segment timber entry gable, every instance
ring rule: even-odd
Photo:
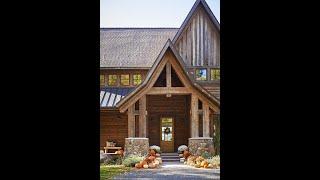
[[[216,112],[220,112],[220,101],[206,90],[199,85],[190,78],[185,68],[185,64],[180,55],[179,55],[170,39],[169,38],[152,67],[149,71],[145,80],[134,90],[130,93],[124,98],[116,105],[119,109],[121,113],[126,111],[131,112],[136,102],[141,101],[141,99],[145,99],[146,95],[165,95],[170,98],[173,95],[184,95],[191,94],[194,99],[198,99],[207,104],[210,108]],[[165,86],[156,87],[154,86],[163,71],[165,71],[165,82],[163,82]],[[182,84],[178,87],[172,87],[172,72],[174,72],[178,79]]]

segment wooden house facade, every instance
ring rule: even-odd
[[[215,118],[219,118],[220,110],[220,25],[204,0],[197,0],[190,11],[180,28],[101,28],[100,33],[100,147],[104,148],[106,141],[112,141],[124,148],[127,153],[135,151],[146,151],[149,145],[159,145],[163,152],[176,152],[179,145],[189,145],[190,151],[195,151],[196,146],[203,141],[209,145],[213,143],[214,130],[213,125]]]

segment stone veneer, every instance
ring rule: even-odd
[[[125,156],[127,156],[131,154],[142,155],[147,155],[149,150],[149,138],[125,138],[125,146],[124,150]]]
[[[213,138],[207,137],[198,137],[196,138],[189,138],[189,144],[188,149],[189,147],[189,152],[194,155],[201,155],[202,150],[205,149],[211,154],[214,154],[214,151]]]

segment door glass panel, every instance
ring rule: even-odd
[[[162,124],[161,128],[162,136],[162,141],[172,141],[172,133],[173,127],[172,118],[162,118],[161,122],[162,121],[161,125]]]

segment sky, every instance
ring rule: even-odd
[[[100,0],[100,27],[170,27],[179,28],[188,14],[196,0]],[[206,0],[211,10],[220,23],[220,0]]]

